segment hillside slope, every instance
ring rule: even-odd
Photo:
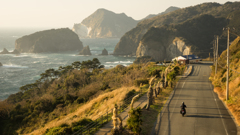
[[[164,46],[168,46],[173,43],[173,39],[178,38],[183,39],[181,44],[185,44],[184,46],[189,47],[190,51],[189,53],[195,53],[196,49],[201,49],[201,45],[197,43],[204,43],[204,46],[208,46],[210,49],[212,45],[211,43],[215,34],[225,36],[222,31],[222,27],[230,26],[239,27],[239,23],[237,23],[239,15],[240,6],[240,2],[233,2],[235,3],[228,2],[223,5],[216,3],[206,3],[194,6],[181,9],[171,12],[167,14],[161,15],[148,19],[139,22],[137,26],[123,36],[119,42],[116,46],[114,50],[114,55],[132,55],[143,56],[156,53],[149,51],[145,51],[147,47],[140,47],[138,53],[137,52],[138,47],[143,44],[150,47],[153,41],[156,49],[158,46],[162,46],[160,42],[164,42]],[[172,35],[174,33],[169,33],[170,35],[164,35],[167,36],[175,36],[167,41],[168,42],[163,41],[163,37],[160,35],[155,35],[155,37],[151,38],[151,34],[153,37],[153,32],[150,31],[155,28],[160,30],[163,29],[176,29],[175,35]],[[198,50],[198,54],[202,57],[207,57],[211,49],[206,50]],[[213,23],[220,19],[218,18],[222,18],[222,21],[217,23],[216,27]],[[208,21],[206,15],[212,16],[210,21]],[[223,47],[219,47],[220,52],[227,48]],[[190,34],[192,34],[196,37],[192,38]],[[152,42],[145,42],[148,36],[147,40]],[[159,38],[157,43],[155,38]],[[173,55],[170,55],[169,59],[171,59]],[[218,30],[213,32],[209,30],[216,30]],[[200,22],[196,22],[197,18]],[[188,27],[189,24],[192,27]],[[196,38],[200,36],[202,38]],[[171,52],[172,54],[176,52]],[[213,26],[216,28],[212,28]]]
[[[210,79],[212,82],[214,86],[214,91],[218,93],[219,97],[223,100],[234,116],[239,126],[240,124],[240,77],[240,37],[238,37],[231,43],[230,48],[230,63],[229,82],[229,99],[230,100],[226,101],[226,76],[227,72],[226,67],[226,62],[227,50],[223,51],[218,60],[219,64],[218,65],[218,70],[216,75],[215,73],[215,66],[212,67],[212,71]]]

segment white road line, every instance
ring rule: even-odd
[[[222,118],[222,116],[220,112],[219,107],[216,101],[216,99],[213,93],[213,89],[211,84],[210,83],[210,87],[212,90],[212,94],[215,99],[215,104],[217,105],[218,111],[220,115],[222,121],[226,134],[227,135],[228,135],[228,133],[226,127]]]
[[[180,96],[178,96],[178,98],[176,102],[175,103],[173,111],[174,112],[175,109]],[[179,95],[180,95],[185,84],[185,81],[184,81],[180,92]],[[172,114],[171,114],[169,119],[171,120],[173,113]],[[167,130],[166,129],[164,133],[165,135],[166,131],[169,131]],[[175,94],[175,93],[174,92],[174,94]],[[169,105],[168,106],[169,108]],[[169,121],[169,120],[168,119],[168,121]],[[168,128],[167,127],[167,129],[168,129]]]

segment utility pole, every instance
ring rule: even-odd
[[[228,33],[227,44],[227,70],[226,83],[226,100],[229,100],[229,34],[230,28],[228,27],[227,29]]]
[[[215,64],[215,42],[213,42],[213,64]]]
[[[216,46],[216,55],[215,53],[216,57],[215,70],[215,76],[217,74],[217,70],[218,60],[218,37],[217,35]]]

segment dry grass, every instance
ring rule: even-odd
[[[34,134],[35,135],[39,135],[43,134],[46,130],[46,129],[54,127],[59,126],[64,123],[66,123],[70,125],[73,122],[79,121],[80,119],[85,118],[90,118],[94,120],[107,111],[107,109],[110,109],[114,107],[115,103],[118,104],[122,102],[126,94],[133,89],[134,89],[139,92],[139,88],[135,87],[123,87],[113,91],[102,94],[85,104],[78,108],[76,111],[65,116],[63,116],[48,123],[43,127],[28,134],[30,135]],[[73,119],[73,118],[76,114],[77,117]]]
[[[168,89],[163,89],[162,93],[160,93],[157,97],[156,99],[156,96],[153,104],[154,105],[151,105],[149,110],[147,110],[143,109],[142,114],[142,118],[143,122],[142,125],[142,129],[141,134],[144,135],[150,135],[152,128],[153,128],[158,116],[158,115],[162,109],[164,105],[172,91],[172,89],[170,89],[166,88]]]
[[[240,87],[238,85],[240,82],[240,77],[236,78],[233,82],[232,80],[229,84],[229,88],[230,100],[226,102],[226,92],[225,88],[224,90],[220,87],[215,87],[214,89],[214,93],[215,91],[218,95],[219,99],[221,99],[225,103],[227,107],[230,111],[234,117],[238,125],[240,126],[240,103],[239,105],[240,101]]]

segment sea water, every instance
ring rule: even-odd
[[[101,56],[102,51],[105,47],[109,54],[113,53],[115,47],[119,40],[120,39],[81,39],[84,46],[89,45],[92,55],[90,56],[84,56],[76,55],[80,52],[53,53],[41,53],[37,54],[31,53],[23,53],[19,55],[8,54],[0,55],[0,62],[4,65],[0,69],[0,100],[6,99],[10,95],[19,92],[19,88],[24,85],[35,82],[36,80],[40,78],[40,74],[44,72],[50,68],[58,69],[59,66],[63,66],[70,65],[76,61],[82,61],[91,60],[94,58],[98,58],[101,63],[106,68],[110,68],[114,67],[119,64],[126,66],[133,63],[136,57],[118,57],[110,55],[106,56]],[[14,46],[15,40],[20,37],[27,34],[31,34],[35,30],[22,31],[24,30],[6,30],[6,29],[2,32],[0,28],[0,52],[5,48],[9,51],[14,51]]]

